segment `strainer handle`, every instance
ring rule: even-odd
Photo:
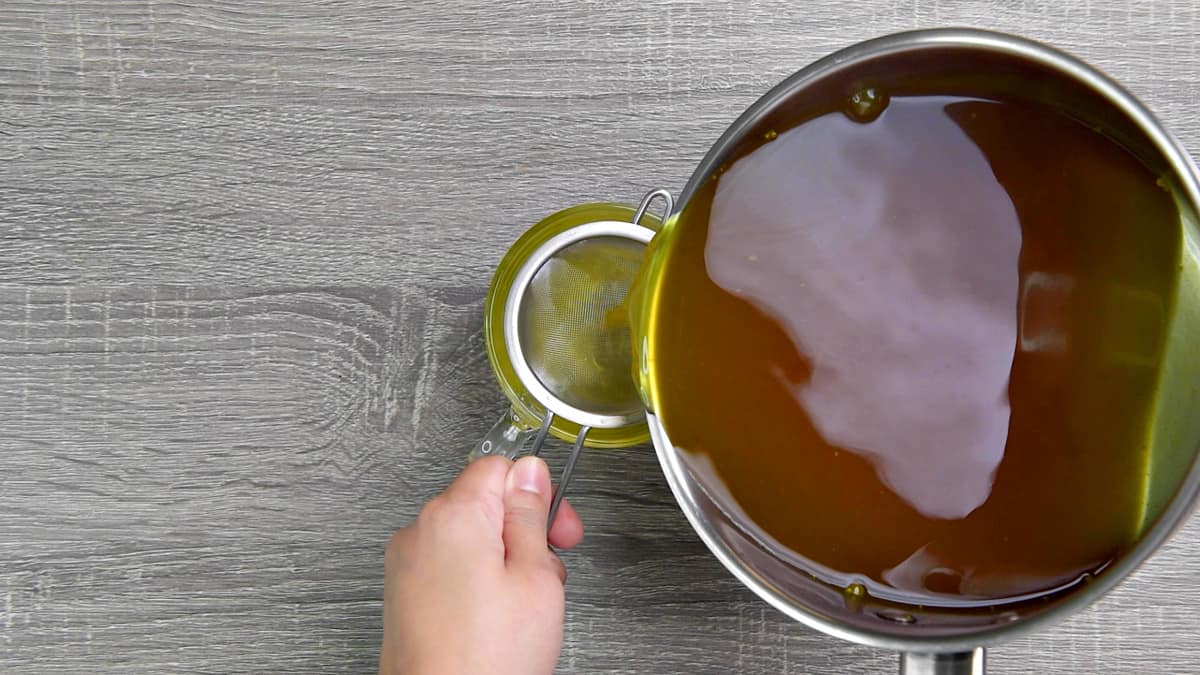
[[[530,429],[519,422],[516,413],[510,409],[505,413],[469,454],[468,463],[483,456],[500,455],[513,461],[525,445],[528,439],[536,430]]]

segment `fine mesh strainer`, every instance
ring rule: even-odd
[[[497,454],[515,459],[532,436],[529,454],[537,456],[550,433],[573,443],[549,512],[552,522],[581,451],[592,435],[605,437],[597,445],[613,447],[645,441],[645,410],[632,376],[631,337],[625,297],[642,264],[644,250],[656,231],[642,224],[651,202],[662,198],[667,215],[674,209],[670,193],[660,189],[647,195],[636,210],[614,205],[593,205],[558,213],[535,226],[514,245],[499,266],[487,299],[485,334],[494,374],[513,405],[471,453],[471,458]],[[631,219],[617,219],[632,211]]]

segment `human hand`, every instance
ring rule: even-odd
[[[395,532],[388,546],[385,565],[384,632],[380,663],[380,674],[431,675],[530,675],[553,673],[561,647],[563,631],[565,568],[546,542],[565,550],[581,541],[584,529],[577,514],[564,499],[547,538],[546,523],[552,492],[548,468],[541,459],[526,456],[513,463],[497,455],[473,461],[445,491],[426,505],[414,523]]]

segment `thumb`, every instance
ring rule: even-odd
[[[546,463],[538,457],[527,456],[519,459],[510,466],[506,479],[504,500],[505,512],[503,537],[508,565],[520,567],[544,564],[549,556],[546,527],[551,493],[550,475]]]

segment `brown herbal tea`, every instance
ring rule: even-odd
[[[787,124],[766,129],[689,200],[667,242],[653,332],[657,411],[673,443],[719,478],[733,504],[753,521],[756,532],[820,578],[842,585],[861,583],[874,595],[918,604],[986,604],[1049,592],[1084,580],[1126,550],[1140,533],[1146,484],[1148,423],[1181,246],[1180,214],[1155,173],[1103,131],[1026,97],[978,96],[948,81],[903,95],[862,86],[838,106],[804,112]]]

